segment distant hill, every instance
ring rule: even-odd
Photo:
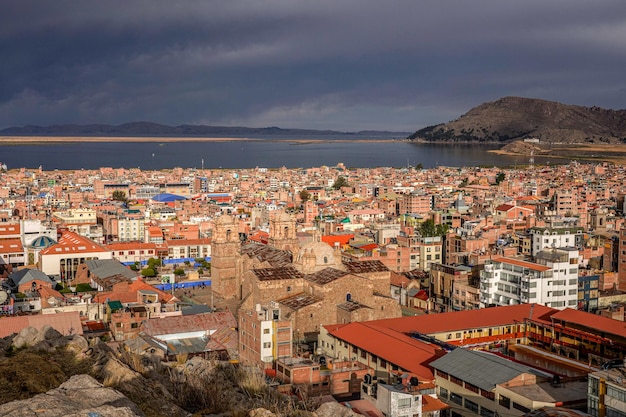
[[[569,105],[538,99],[515,97],[505,97],[495,101],[482,104],[453,121],[423,128],[410,135],[407,139],[440,142],[473,141],[484,142],[505,142],[528,138],[539,138],[542,142],[581,143],[621,143],[626,142],[626,110],[610,110],[597,107],[588,107]]]
[[[80,125],[67,124],[63,125],[39,126],[30,125],[21,127],[11,127],[0,130],[0,136],[67,136],[71,137],[80,136],[92,137],[101,136],[122,137],[126,136],[131,137],[243,137],[266,136],[357,136],[406,137],[407,132],[370,131],[346,132],[327,130],[295,129],[285,129],[277,127],[252,128],[246,127],[238,127],[195,125],[185,125],[171,126],[147,122],[132,122],[119,125],[96,124]]]

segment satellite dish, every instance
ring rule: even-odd
[[[7,300],[8,296],[7,292],[4,291],[0,291],[0,304],[2,304]]]

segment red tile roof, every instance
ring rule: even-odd
[[[108,249],[116,251],[132,250],[139,249],[156,249],[156,243],[132,242],[117,242],[106,245]]]
[[[509,211],[509,210],[514,208],[515,206],[508,204],[502,204],[495,208],[496,211]]]
[[[354,322],[341,326],[325,326],[331,335],[347,342],[400,367],[405,370],[410,372],[425,380],[430,380],[434,378],[432,371],[426,364],[444,353],[439,347],[425,343],[387,328],[373,324],[374,322]]]
[[[450,408],[450,406],[445,403],[437,398],[430,395],[422,395],[422,413],[426,413],[434,411],[439,410]]]
[[[570,323],[591,329],[595,332],[601,332],[619,336],[626,338],[626,323],[622,321],[617,320],[582,311],[565,308],[567,309],[557,312],[551,316],[556,320],[562,321],[565,323]]]
[[[13,253],[23,253],[23,247],[20,239],[2,239],[0,242],[0,253],[10,254]]]
[[[502,257],[492,258],[492,262],[500,262],[509,264],[523,267],[532,270],[542,272],[547,271],[552,269],[546,266],[530,262],[510,258]]]
[[[21,233],[20,225],[16,223],[17,224],[9,224],[1,225],[0,228],[0,237],[7,235],[20,235]]]
[[[147,283],[140,276],[136,280],[129,284],[127,283],[115,284],[112,291],[101,292],[97,293],[93,300],[96,302],[103,303],[108,299],[112,301],[119,301],[122,303],[130,303],[138,301],[137,292],[141,290],[148,290],[156,292],[158,295],[159,302],[163,303],[167,303],[173,300],[179,300],[170,293],[161,290]]]
[[[549,317],[559,311],[539,304],[518,304],[520,305],[494,307],[475,310],[457,311],[435,314],[429,314],[418,316],[412,316],[390,319],[377,320],[369,323],[402,333],[417,332],[425,334],[431,334],[455,331],[459,330],[509,325],[517,323],[523,323],[525,318],[531,318],[536,321],[549,321]]]
[[[69,253],[76,254],[83,253],[106,252],[111,252],[110,250],[85,237],[70,231],[64,231],[57,244],[55,244],[41,251],[40,254],[44,255],[51,254]]]

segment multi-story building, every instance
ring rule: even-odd
[[[429,272],[431,285],[430,290],[429,307],[439,312],[444,312],[461,309],[461,299],[460,287],[464,287],[466,292],[470,282],[471,268],[464,266],[456,266],[433,263]],[[479,287],[475,286],[476,294]],[[455,291],[459,292],[455,298]]]
[[[594,417],[600,417],[604,416],[611,417],[621,417],[626,415],[626,382],[624,364],[616,361],[610,364],[610,368],[588,374],[588,390],[587,413]]]
[[[41,271],[50,276],[57,277],[64,281],[72,281],[75,277],[79,265],[90,259],[112,259],[112,251],[102,246],[91,240],[71,231],[65,231],[57,243],[50,246],[39,252],[38,266]]]
[[[239,331],[239,356],[242,364],[256,366],[262,369],[272,369],[279,358],[291,358],[293,343],[291,322],[281,318],[281,312],[280,305],[274,301],[266,305],[257,304],[254,311],[240,309],[238,313]]]
[[[623,226],[619,232],[619,250],[617,266],[619,286],[620,289],[626,289],[626,226]]]
[[[334,361],[330,363],[322,362],[321,364],[309,358],[295,357],[285,357],[278,360],[276,364],[276,378],[286,384],[306,386],[308,396],[334,395],[345,396],[358,395],[361,389],[361,383],[369,371],[367,367],[357,361]]]
[[[595,312],[598,308],[599,285],[600,277],[599,275],[585,275],[583,276],[579,276],[578,281],[579,288],[578,291],[578,302],[577,309],[589,312]]]
[[[552,374],[485,352],[459,348],[432,362],[431,366],[435,369],[435,382],[438,388],[439,398],[451,406],[451,415],[492,417],[521,415],[530,411],[547,406],[554,407],[564,404],[581,407],[587,400],[586,382],[568,380],[567,389],[559,388],[561,382],[554,379]]]
[[[428,214],[434,207],[434,196],[427,194],[409,193],[399,195],[397,199],[397,205],[398,209],[397,214],[401,215],[404,214]]]
[[[482,307],[512,305],[522,303],[536,303],[559,309],[563,309],[567,307],[575,308],[578,301],[578,251],[574,249],[559,249],[552,251],[545,251],[538,254],[538,263],[529,262],[510,258],[498,257],[489,261],[480,275],[480,284],[481,292],[480,301]]]
[[[580,227],[534,227],[529,230],[532,238],[532,250],[531,255],[534,256],[541,251],[547,248],[552,248],[569,247],[582,248],[584,241],[584,228]]]
[[[143,215],[139,214],[133,215],[128,214],[126,215],[117,217],[111,221],[111,234],[114,240],[118,240],[123,242],[128,241],[143,241],[145,234],[145,220]]]

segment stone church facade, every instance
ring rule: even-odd
[[[295,219],[285,212],[273,212],[270,216],[270,227],[268,244],[242,243],[239,239],[237,224],[232,216],[220,216],[216,222],[212,246],[212,288],[222,297],[240,300],[240,312],[254,312],[257,306],[274,302],[280,305],[282,318],[291,322],[294,339],[298,341],[314,341],[322,325],[381,319],[402,316],[400,305],[391,297],[390,282],[391,272],[379,261],[371,261],[342,263],[339,249],[331,247],[316,236],[312,242],[300,247],[297,240]]]

